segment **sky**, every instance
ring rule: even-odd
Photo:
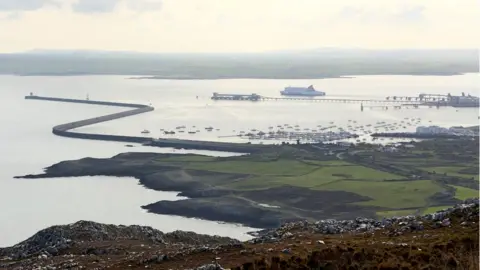
[[[73,49],[152,52],[257,52],[283,50],[298,50],[328,47],[381,49],[404,48],[479,48],[480,1],[475,0],[294,0],[66,0],[0,0],[0,52],[6,53],[38,49]]]

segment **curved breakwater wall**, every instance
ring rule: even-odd
[[[201,150],[220,151],[247,153],[252,153],[262,150],[268,146],[243,143],[231,143],[225,142],[203,141],[175,139],[156,139],[149,137],[100,134],[96,134],[75,132],[71,132],[70,130],[81,127],[131,116],[153,111],[155,109],[150,106],[139,104],[124,103],[100,101],[45,97],[31,95],[24,98],[26,99],[75,103],[132,108],[133,109],[121,112],[82,120],[54,126],[52,129],[53,134],[64,137],[83,139],[124,142],[133,143],[139,143],[151,146]]]
[[[145,105],[137,104],[123,103],[99,101],[83,100],[59,98],[34,96],[27,96],[26,99],[63,102],[78,103],[98,105],[133,108],[133,109],[126,111],[92,118],[68,123],[55,126],[52,129],[53,134],[65,137],[85,139],[96,140],[112,141],[138,143],[146,143],[152,141],[153,138],[144,137],[98,134],[71,132],[69,130],[81,127],[122,118],[148,112],[153,111],[155,108]]]

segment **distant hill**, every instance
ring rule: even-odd
[[[203,79],[234,78],[280,78],[289,79],[302,78],[307,79],[345,76],[401,74],[408,75],[452,75],[466,73],[479,72],[478,64],[479,54],[478,50],[382,50],[321,48],[312,50],[268,52],[262,53],[210,53],[206,54],[184,53],[146,53],[123,51],[53,50],[34,50],[22,53],[0,54],[0,74],[31,75],[70,75],[103,74],[155,76],[159,78],[180,78]]]

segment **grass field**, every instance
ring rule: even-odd
[[[431,172],[435,171],[437,174],[441,174],[446,173],[447,175],[465,178],[473,178],[478,181],[479,179],[479,175],[465,174],[459,173],[460,170],[467,168],[468,167],[454,166],[447,166],[443,167],[426,167],[424,170]]]
[[[194,163],[189,163],[186,168],[193,169],[229,173],[253,174],[256,175],[271,175],[294,176],[303,175],[311,172],[317,168],[317,166],[307,164],[293,160],[284,160],[260,162],[248,161],[242,161],[226,161]]]
[[[395,175],[360,166],[334,166],[330,167],[320,167],[307,174],[294,176],[268,176],[264,175],[251,177],[242,181],[237,182],[229,187],[233,187],[243,189],[261,189],[274,186],[288,185],[311,188],[315,188],[335,181],[342,180],[373,181],[381,181],[387,179],[402,179],[402,177]]]
[[[387,217],[402,216],[411,215],[415,213],[415,210],[394,210],[390,211],[380,211],[375,213],[380,217]]]
[[[444,205],[446,206],[441,206],[429,207],[423,210],[422,214],[427,214],[434,213],[441,210],[447,209],[453,206]]]
[[[217,158],[215,157],[198,155],[188,154],[179,154],[177,155],[173,155],[166,157],[158,159],[157,160],[157,161],[166,162],[211,162],[216,160]]]
[[[257,175],[288,176],[302,176],[306,180],[310,182],[313,177],[321,180],[330,179],[355,179],[371,181],[379,181],[391,179],[403,179],[403,177],[389,173],[380,171],[362,166],[356,165],[342,161],[319,161],[312,163],[309,161],[306,163],[294,160],[280,160],[276,161],[257,162],[247,161],[228,161],[206,162],[192,162],[187,165],[187,168],[194,169],[230,173],[241,173]],[[334,177],[337,175],[341,175],[341,177]]]
[[[373,182],[351,181],[338,181],[319,187],[320,190],[340,190],[353,192],[360,195],[367,196],[374,200],[358,203],[361,205],[368,205],[373,206],[386,207],[394,209],[399,208],[420,207],[425,206],[427,198],[443,189],[430,180],[407,181],[391,182]]]
[[[355,164],[355,159],[339,160],[316,160],[314,155],[306,155],[302,158],[305,150],[297,151],[291,147],[282,152],[264,153],[257,155],[227,158],[218,158],[205,156],[189,155],[168,156],[155,161],[188,169],[204,171],[237,174],[243,174],[247,177],[230,178],[226,177],[215,179],[215,175],[201,179],[211,185],[242,191],[263,190],[275,187],[286,186],[296,186],[321,191],[345,191],[371,198],[371,200],[356,203],[358,206],[388,208],[387,210],[376,212],[379,217],[399,216],[417,213],[418,208],[427,214],[449,206],[428,207],[433,202],[428,200],[433,195],[444,190],[437,182],[439,180],[427,174],[423,175],[421,180],[407,180],[407,176],[398,175],[368,167],[368,163],[362,162]],[[415,150],[411,153],[399,153],[397,157],[387,153],[363,152],[361,159],[369,159],[373,155],[378,158],[375,165],[382,164],[396,164],[391,170],[400,174],[414,170],[420,170],[461,177],[468,179],[472,177],[478,180],[478,175],[466,175],[458,171],[474,166],[469,162],[452,160],[435,154],[433,150]],[[478,191],[458,186],[453,186],[456,190],[455,198],[462,200],[471,197],[478,197]],[[432,154],[432,158],[426,158],[422,156],[414,157],[421,154]],[[450,166],[441,166],[448,163]]]
[[[452,185],[450,186],[456,189],[455,198],[460,200],[464,200],[470,198],[479,197],[479,191],[477,190],[472,189],[459,186],[456,186]]]

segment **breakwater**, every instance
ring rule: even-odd
[[[151,106],[139,104],[99,101],[73,99],[49,97],[31,95],[24,98],[28,100],[36,100],[62,102],[109,106],[123,107],[130,108],[130,110],[72,122],[55,126],[52,129],[52,133],[58,136],[82,139],[110,141],[134,143],[138,143],[149,146],[160,147],[168,147],[180,149],[186,149],[203,150],[248,153],[258,152],[270,146],[262,145],[258,145],[246,143],[236,143],[192,140],[174,139],[156,139],[149,137],[101,134],[72,132],[73,129],[99,123],[149,112],[155,110]]]
[[[133,108],[130,110],[121,112],[82,120],[54,126],[52,129],[52,133],[59,136],[73,138],[96,140],[112,141],[134,143],[146,143],[153,140],[153,138],[132,136],[113,135],[103,134],[95,134],[75,132],[71,132],[70,130],[81,127],[131,116],[153,111],[155,109],[150,106],[139,104],[124,103],[100,101],[84,100],[60,98],[35,96],[26,96],[24,99],[62,102],[109,106]]]

